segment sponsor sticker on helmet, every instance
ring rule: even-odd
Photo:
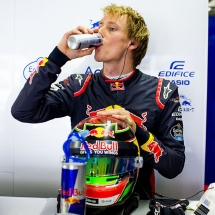
[[[91,154],[93,153],[94,154],[107,154],[118,155],[118,142],[116,141],[112,141],[111,144],[110,144],[105,141],[100,141],[96,140],[94,144],[89,143],[86,141],[87,144]],[[86,152],[83,144],[81,144],[80,149],[80,154],[85,154]]]

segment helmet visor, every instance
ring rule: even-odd
[[[136,159],[134,158],[129,157],[125,158],[119,157],[93,157],[89,159],[86,165],[86,175],[89,176],[106,176],[123,174],[125,173],[133,170],[136,169]]]

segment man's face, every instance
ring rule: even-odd
[[[95,55],[94,57],[96,61],[101,62],[107,63],[111,62],[116,63],[120,62],[120,60],[123,60],[125,52],[128,47],[130,43],[130,39],[128,38],[127,27],[127,15],[120,16],[116,15],[108,14],[104,16],[104,18],[100,21],[99,30],[99,34],[100,32],[103,38],[103,44],[95,49]]]

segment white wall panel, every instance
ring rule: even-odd
[[[53,197],[57,195],[57,191],[60,187],[61,167],[60,159],[63,154],[62,146],[67,137],[70,132],[70,122],[68,117],[63,119],[56,119],[56,120],[41,124],[23,124],[19,122],[16,122],[14,127],[15,129],[14,136],[16,140],[14,146],[14,196],[24,196],[47,197],[51,196]]]
[[[12,95],[13,85],[13,63],[14,57],[13,59],[14,41],[14,4],[13,0],[7,1],[0,1],[0,33],[1,37],[0,42],[0,138],[1,136],[0,145],[0,173],[6,173],[13,172],[13,126],[14,120],[10,113],[10,108],[13,101]]]

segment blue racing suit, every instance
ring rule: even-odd
[[[56,47],[49,56],[40,62],[36,71],[32,73],[15,101],[11,110],[13,117],[22,122],[29,123],[41,123],[56,118],[68,116],[71,118],[71,126],[72,128],[85,118],[96,115],[97,112],[115,104],[124,108],[130,112],[131,116],[137,125],[136,135],[141,151],[141,155],[144,159],[144,166],[140,170],[138,181],[136,185],[136,189],[140,194],[141,198],[147,198],[142,188],[148,192],[152,189],[153,169],[157,170],[161,175],[167,178],[173,178],[180,174],[184,166],[185,158],[185,149],[183,135],[183,128],[182,115],[177,86],[164,79],[158,78],[142,73],[140,70],[136,69],[126,78],[118,80],[111,80],[105,77],[102,72],[94,74],[73,74],[64,80],[57,83],[53,84],[57,79],[57,75],[61,73],[61,68],[69,59],[62,53]]]

